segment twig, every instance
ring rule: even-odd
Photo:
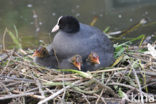
[[[102,83],[98,80],[95,78],[90,79],[92,80],[101,86],[104,90],[105,91],[109,92],[111,95],[117,97],[117,96],[113,90],[109,87]]]
[[[156,73],[151,71],[152,72],[148,71],[144,72],[146,71],[135,71],[137,75],[138,74],[145,73],[143,74],[151,76],[156,77]],[[116,74],[120,74],[121,73],[128,74],[130,72],[126,71],[122,71],[114,73]]]
[[[139,79],[136,72],[134,68],[134,66],[137,62],[138,61],[133,62],[133,65],[129,60],[128,62],[130,63],[133,73],[135,77],[136,82],[138,86],[141,98],[141,103],[144,104],[144,100],[143,95],[144,92],[142,90]]]
[[[83,97],[87,102],[89,104],[91,104],[88,100],[85,94],[82,93]]]
[[[143,94],[142,91],[141,87],[140,82],[134,68],[132,68],[136,81],[138,85],[140,94],[141,96],[141,103],[144,104]]]
[[[15,50],[12,50],[11,53],[10,57],[9,55],[9,59],[7,63],[7,64],[1,73],[1,75],[4,73],[8,66],[11,60],[13,54]]]
[[[64,99],[66,94],[66,90],[65,88],[62,98],[61,103],[64,103]],[[64,89],[65,87],[65,80],[62,80],[63,86]],[[64,71],[63,73],[63,79],[64,77]]]
[[[116,68],[104,70],[100,70],[89,72],[90,73],[95,73],[108,72],[117,71],[127,69],[129,67],[119,67],[121,68]]]
[[[98,97],[97,102],[96,100],[96,104],[98,104],[98,103],[100,99],[101,98],[101,100],[102,100],[104,104],[106,104],[105,100],[100,97],[102,96],[102,95],[104,91],[104,89],[103,89]]]
[[[144,89],[146,87],[153,85],[155,85],[156,83],[156,81],[153,82],[148,84],[147,84],[141,88]]]
[[[30,79],[20,78],[13,77],[5,76],[0,75],[0,78],[6,79],[4,78],[8,79],[6,80],[11,79],[10,81],[15,81],[13,80],[19,81],[23,81],[31,83],[32,83],[36,82]]]
[[[13,98],[26,96],[36,94],[33,92],[29,93],[16,94],[8,95],[1,97],[0,96],[0,100],[3,100]]]
[[[54,92],[51,92],[53,91],[47,88],[45,88],[46,90],[52,94],[54,94]],[[61,101],[61,97],[60,96],[56,96],[60,99]]]
[[[35,92],[29,92],[28,95],[26,96],[28,96],[39,99],[45,99],[41,96],[37,95],[35,95]],[[21,91],[14,90],[13,93],[23,94],[23,93],[28,94],[26,92],[19,92]],[[30,94],[29,95],[29,93],[30,93]],[[31,93],[32,93],[32,94],[31,95]],[[19,95],[19,97],[20,97],[20,96]]]
[[[42,86],[38,79],[36,79],[36,82],[39,89],[39,93],[40,92],[42,97],[45,98],[45,95],[42,89]]]
[[[94,94],[97,98],[98,99],[100,97],[104,104],[107,104],[103,98],[104,97],[101,97],[97,94],[96,93]]]
[[[19,49],[19,51],[25,55],[26,55],[30,58],[32,59],[34,58],[30,55],[27,55],[27,52],[22,49]]]
[[[116,85],[126,87],[132,89],[137,89],[135,87],[121,83],[117,83],[113,82],[114,83],[110,83],[107,85]]]
[[[9,90],[6,85],[1,82],[0,81],[0,85],[2,85],[6,91],[7,93],[12,94]]]
[[[51,100],[60,94],[64,92],[64,90],[68,89],[69,88],[70,88],[76,84],[81,82],[81,80],[79,80],[75,82],[70,85],[69,85],[62,89],[58,91],[52,95],[44,99],[39,102],[38,103],[38,104],[42,104],[50,100]]]
[[[54,53],[54,55],[58,65],[58,68],[60,68],[60,65],[59,60],[57,56],[56,52],[54,48],[52,48],[52,50]]]

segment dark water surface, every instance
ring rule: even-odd
[[[86,24],[90,24],[93,19],[96,15],[97,21],[94,26],[98,27],[102,30],[109,26],[110,27],[110,31],[114,31],[125,30],[139,22],[142,18],[147,18],[148,22],[148,25],[142,27],[133,32],[129,33],[127,37],[136,37],[142,34],[149,35],[155,35],[156,33],[156,0],[0,0],[0,46],[1,48],[3,34],[6,27],[10,30],[14,32],[13,24],[14,25],[16,25],[23,47],[27,48],[30,47],[34,48],[39,46],[39,40],[43,40],[46,43],[50,43],[52,39],[53,34],[50,35],[51,28],[55,25],[58,17],[64,15],[71,15],[77,17],[79,21],[80,21]],[[12,42],[9,36],[7,35],[5,40],[5,44],[6,42],[8,48],[13,46]]]

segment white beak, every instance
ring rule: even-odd
[[[55,31],[59,30],[59,25],[57,23],[53,28],[51,32],[57,32]]]
[[[58,26],[60,19],[64,16],[60,16],[58,19],[57,23],[53,28],[51,32],[57,32],[55,31],[59,30],[59,24]]]

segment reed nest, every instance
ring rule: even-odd
[[[15,49],[9,50],[3,50],[0,55],[0,100],[1,104],[53,104],[51,103],[58,104],[78,104],[82,103],[91,104],[118,104],[128,102],[129,104],[133,104],[138,100],[142,103],[156,102],[150,99],[156,98],[156,59],[150,54],[146,54],[140,50],[148,51],[147,45],[141,45],[140,47],[136,46],[131,46],[127,47],[122,54],[117,57],[115,64],[111,67],[105,68],[90,72],[83,72],[79,71],[72,73],[74,71],[70,69],[65,69],[61,71],[57,69],[50,69],[36,65],[33,61],[33,59],[31,55],[34,50],[27,49],[27,50],[20,49],[16,50]],[[66,71],[70,71],[71,74],[66,74]]]

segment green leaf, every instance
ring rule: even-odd
[[[120,89],[122,88],[119,88],[118,93],[119,96],[123,98],[124,97],[126,97],[124,95],[126,94]]]
[[[72,72],[76,73],[85,78],[87,78],[91,79],[93,76],[91,74],[80,71],[72,69],[58,69],[58,71],[68,72]]]
[[[19,41],[18,36],[17,38],[15,34],[14,34],[9,30],[8,29],[8,33],[11,38],[15,44],[17,48],[22,48],[22,46],[20,42]]]
[[[105,33],[107,33],[109,31],[110,27],[109,26],[107,27],[102,31]]]

